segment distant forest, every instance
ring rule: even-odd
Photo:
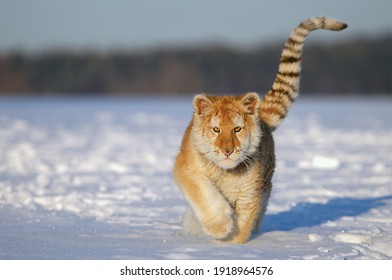
[[[283,42],[251,49],[236,49],[218,45],[214,46],[193,48],[163,49],[133,52],[129,51],[91,52],[56,51],[32,54],[18,52],[12,53],[0,54],[0,94],[7,95],[90,95],[178,94],[205,92],[210,93],[238,93],[252,91],[263,93],[269,89],[275,77]],[[381,37],[373,38],[359,38],[335,44],[311,43],[305,46],[303,57],[303,67],[301,85],[301,93],[324,94],[338,93],[343,94],[391,94],[392,72],[392,33]]]

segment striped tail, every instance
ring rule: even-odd
[[[337,31],[347,28],[347,24],[325,17],[315,17],[301,22],[292,32],[283,49],[280,60],[279,68],[274,82],[271,89],[269,91],[263,98],[260,106],[259,115],[262,120],[273,129],[279,126],[285,117],[292,103],[298,95],[300,79],[301,63],[301,57],[305,39],[311,31],[319,29],[325,29]]]

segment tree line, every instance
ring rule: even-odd
[[[0,94],[13,95],[55,95],[59,94],[82,95],[91,94],[100,95],[161,94],[179,94],[205,92],[222,93],[238,93],[252,91],[263,93],[269,89],[273,82],[278,66],[282,43],[250,49],[236,49],[224,46],[214,46],[193,48],[163,49],[133,52],[122,51],[98,52],[54,51],[37,54],[28,54],[20,52],[0,54]],[[391,94],[392,34],[373,38],[358,38],[332,45],[328,44],[315,43],[305,46],[301,84],[301,93],[378,94]]]

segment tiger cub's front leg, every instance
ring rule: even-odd
[[[194,172],[192,176],[187,176],[187,172],[183,172],[175,172],[175,178],[178,184],[181,188],[189,203],[197,219],[200,223],[204,232],[208,235],[218,239],[226,238],[232,232],[234,227],[233,214],[233,210],[227,201],[212,182],[207,177],[201,176],[195,176]]]
[[[259,226],[260,222],[263,218],[268,202],[271,189],[269,188],[258,194],[253,193],[246,194],[242,197],[239,197],[235,203],[231,203],[234,211],[234,219],[235,229],[227,238],[220,240],[228,243],[244,243],[248,241],[251,234]]]
[[[257,223],[259,216],[256,209],[251,209],[244,205],[243,208],[236,209],[236,213],[234,215],[235,230],[227,238],[221,239],[222,242],[239,244],[247,242],[249,238],[254,227]]]

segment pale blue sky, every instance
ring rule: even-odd
[[[137,1],[92,1],[73,0],[63,1],[58,0],[48,1],[37,0],[23,1],[0,1],[0,51],[7,51],[14,48],[30,51],[39,51],[52,48],[91,48],[100,50],[124,48],[129,49],[148,47],[186,45],[201,45],[205,43],[217,42],[228,43],[232,45],[248,46],[273,40],[286,38],[294,27],[302,20],[311,16],[324,15],[340,19],[349,24],[349,29],[341,33],[319,32],[313,35],[314,40],[342,40],[359,34],[374,35],[387,31],[392,32],[392,0],[342,0],[321,0],[249,1],[201,1],[191,0],[177,1],[173,0]]]

